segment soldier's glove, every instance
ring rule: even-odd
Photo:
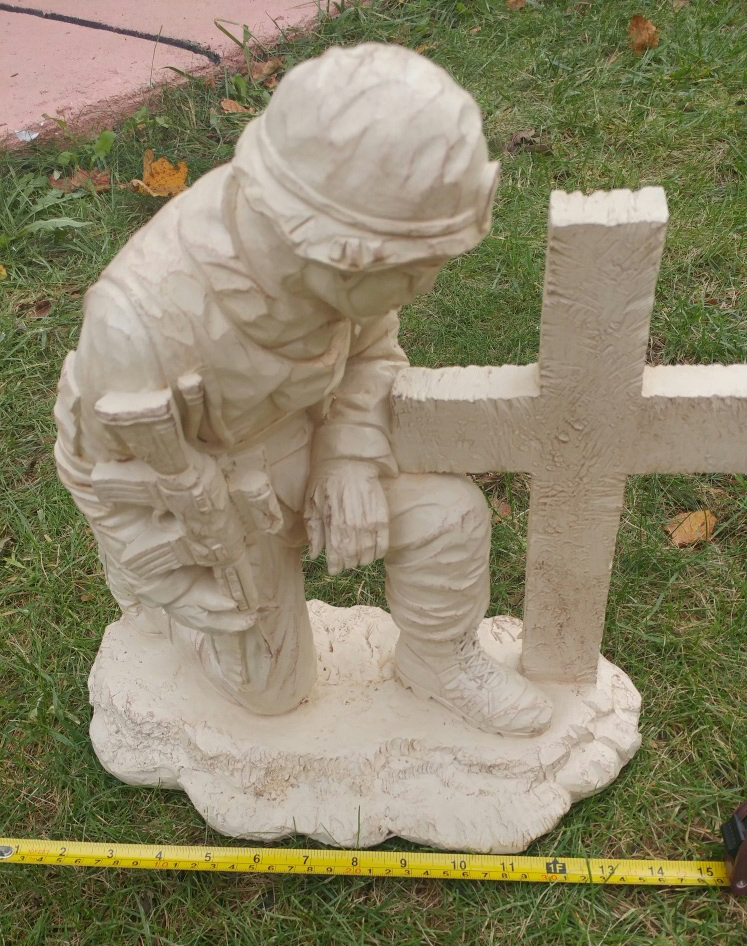
[[[311,558],[315,558],[326,548],[329,575],[335,575],[344,569],[366,565],[386,555],[389,542],[389,510],[376,465],[370,462],[353,460],[327,461],[311,474],[304,514]]]

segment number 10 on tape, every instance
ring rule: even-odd
[[[725,864],[717,861],[628,860],[457,854],[437,853],[411,853],[345,850],[302,850],[287,848],[192,847],[35,840],[0,838],[0,864],[53,865],[81,867],[205,871],[243,873],[412,877],[501,881],[669,886],[729,887],[729,880]]]

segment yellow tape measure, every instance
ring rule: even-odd
[[[614,859],[552,858],[500,855],[389,852],[348,850],[304,850],[285,848],[160,846],[156,845],[116,844],[0,838],[0,863],[86,867],[205,871],[265,874],[329,875],[404,877],[550,883],[621,884],[672,886],[729,887],[725,863],[717,861],[620,860]]]

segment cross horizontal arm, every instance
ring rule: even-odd
[[[630,451],[629,473],[646,473],[747,472],[747,364],[739,365],[669,366],[647,367],[644,372],[642,399],[633,434],[636,449]]]
[[[409,368],[399,372],[392,393],[392,450],[402,472],[450,472],[529,471],[538,449],[539,418],[535,416],[539,392],[537,364],[524,366],[423,368]]]

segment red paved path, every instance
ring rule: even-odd
[[[154,41],[22,13],[21,9],[32,9],[101,23],[114,28],[135,30],[156,37],[160,35],[201,47],[216,60],[237,60],[238,47],[215,27],[215,18],[246,24],[258,38],[266,42],[277,36],[278,30],[311,22],[319,8],[313,0],[103,0],[44,0],[39,6],[32,1],[5,0],[0,11],[0,141],[11,146],[20,142],[17,133],[43,131],[54,126],[43,114],[103,127],[113,116],[141,100],[150,87],[177,78],[165,67],[172,66],[191,72],[205,71],[213,66],[208,55]],[[229,26],[231,31],[240,35],[241,26]]]

